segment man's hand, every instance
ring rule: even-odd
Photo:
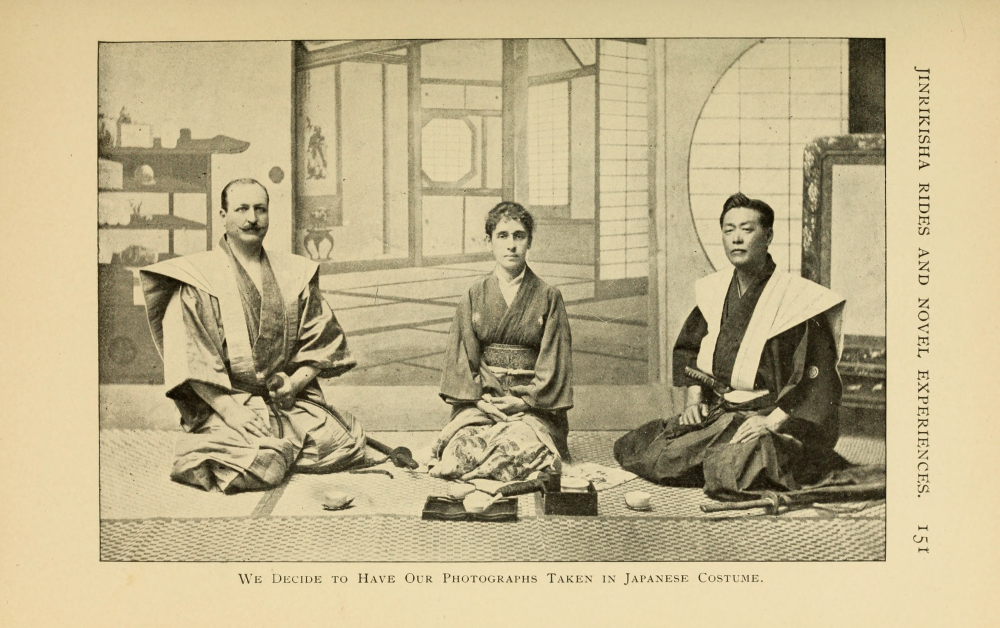
[[[780,428],[788,419],[789,415],[779,408],[777,408],[768,415],[753,415],[747,418],[739,427],[730,442],[733,443],[740,443],[747,442],[768,432],[772,432],[776,433]]]
[[[270,436],[270,431],[267,419],[263,418],[250,408],[242,407],[239,412],[231,410],[224,414],[220,414],[223,422],[240,434],[248,443],[253,444],[254,440]]]
[[[191,385],[195,392],[220,416],[224,423],[241,435],[247,442],[252,444],[255,438],[270,436],[269,420],[267,416],[260,416],[251,408],[238,403],[230,394],[216,387],[200,382],[192,381]]]
[[[295,387],[291,378],[283,373],[275,373],[268,382],[269,393],[272,400],[283,410],[287,410],[292,408],[299,390]]]
[[[312,382],[320,372],[318,368],[310,365],[302,365],[290,376],[281,372],[276,373],[269,378],[267,386],[272,400],[282,409],[287,410],[293,407],[298,394]]]
[[[703,419],[707,413],[707,405],[702,402],[702,390],[700,386],[691,386],[687,389],[685,409],[679,418],[680,425],[698,425],[702,423]]]

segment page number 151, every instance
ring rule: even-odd
[[[917,533],[913,535],[912,540],[917,546],[917,553],[929,553],[929,541],[928,532],[929,526],[925,525],[917,525]]]

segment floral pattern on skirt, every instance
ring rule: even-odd
[[[533,428],[524,421],[514,420],[508,422],[468,425],[459,429],[448,439],[443,435],[433,449],[440,461],[429,471],[432,476],[448,479],[460,479],[465,480],[484,478],[507,482],[523,479],[533,472],[552,466],[556,455],[541,441]]]

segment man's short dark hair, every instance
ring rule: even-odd
[[[228,196],[230,188],[237,185],[256,185],[264,190],[266,199],[269,206],[269,194],[266,187],[256,180],[252,178],[241,178],[230,181],[223,189],[221,195],[221,206],[224,211],[228,211]]]
[[[503,220],[506,219],[519,221],[524,227],[527,233],[528,243],[530,244],[532,240],[534,223],[533,218],[529,211],[517,202],[506,201],[500,203],[490,210],[485,225],[486,236],[491,239],[497,224]]]
[[[741,193],[737,192],[731,196],[725,201],[720,219],[720,227],[722,226],[726,213],[731,210],[737,208],[747,208],[756,211],[760,216],[761,225],[765,228],[769,229],[773,228],[774,218],[774,211],[766,202],[756,199],[752,199]]]

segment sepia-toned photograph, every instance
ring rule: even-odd
[[[98,52],[98,325],[100,425],[100,556],[102,561],[596,562],[613,561],[883,561],[886,557],[886,173],[885,40],[840,38],[684,39],[598,38],[179,42],[101,42]]]
[[[1000,552],[996,539],[1000,428],[987,411],[1000,358],[996,315],[995,195],[1000,7],[988,0],[786,1],[348,0],[295,2],[40,0],[6,7],[0,139],[4,198],[0,374],[5,400],[0,445],[0,626],[207,627],[301,624],[360,626],[786,626],[988,626],[995,623]]]

